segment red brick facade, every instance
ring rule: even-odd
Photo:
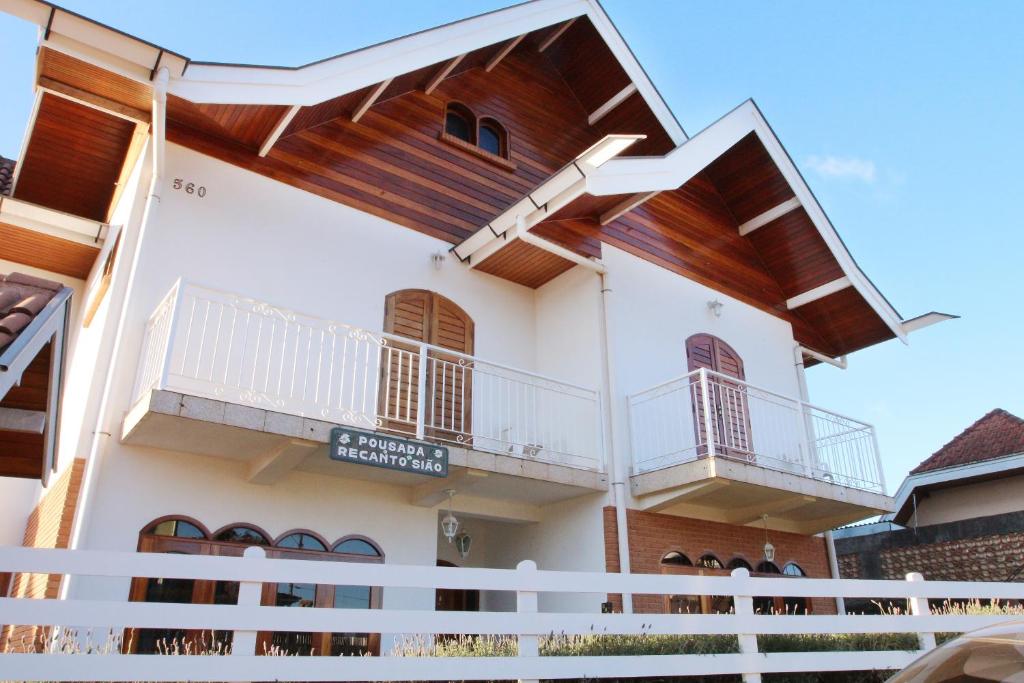
[[[627,510],[631,571],[635,573],[663,573],[662,558],[671,551],[681,552],[693,561],[708,553],[714,554],[724,565],[737,556],[756,567],[763,556],[765,536],[762,528],[731,525],[664,514]],[[810,578],[831,578],[824,538],[772,531],[769,538],[776,549],[776,564],[780,567],[789,562],[799,565]],[[619,572],[618,543],[615,509],[609,506],[604,511],[606,569],[610,572]],[[636,595],[633,599],[634,611],[640,613],[661,613],[667,611],[666,596]],[[814,613],[835,613],[835,601],[815,598],[810,606]],[[622,606],[617,596],[611,596],[617,608]]]
[[[76,459],[50,488],[28,518],[23,543],[24,547],[53,548],[65,548],[69,546],[71,530],[84,470],[85,459]],[[25,574],[15,574],[11,581],[10,597],[41,599],[54,599],[59,595],[61,575]],[[4,625],[0,634],[0,651],[6,650],[19,651],[31,648],[44,635],[41,628],[34,625]]]

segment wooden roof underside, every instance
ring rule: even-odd
[[[786,301],[844,277],[844,271],[802,206],[796,208],[742,237],[738,226],[793,198],[794,193],[754,133],[746,136],[681,188],[661,193],[606,225],[601,225],[601,215],[629,198],[625,195],[601,196],[583,195],[530,231],[584,255],[592,255],[592,242],[606,243],[641,257],[791,322],[797,340],[809,347],[834,357],[895,337],[887,325],[855,288],[849,287],[789,310]]]

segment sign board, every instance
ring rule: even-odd
[[[438,445],[391,435],[386,435],[344,427],[335,427],[331,430],[329,455],[332,460],[372,466],[400,471],[437,477],[448,477],[448,448]]]

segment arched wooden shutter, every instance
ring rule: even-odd
[[[425,290],[402,290],[391,294],[386,298],[384,332],[469,355],[474,352],[474,323],[468,315],[452,301],[436,293]],[[471,362],[463,357],[431,349],[427,355],[426,383],[427,407],[425,414],[425,436],[449,441],[468,442],[471,437]],[[419,350],[417,346],[392,340],[390,349],[383,350],[381,387],[379,405],[384,428],[407,433],[415,433],[419,398],[418,394]]]
[[[749,461],[754,459],[747,391],[744,385],[730,381],[721,375],[745,381],[743,360],[724,340],[708,334],[696,334],[686,340],[688,371],[704,368],[718,374],[709,374],[709,402],[713,414],[712,427],[716,453]],[[697,432],[700,436],[698,454],[707,454],[707,439],[701,386],[697,383],[693,389],[694,402],[693,409]]]

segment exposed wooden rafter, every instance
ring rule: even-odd
[[[844,276],[786,300],[786,307],[791,310],[840,291],[852,285],[851,281],[848,277]]]
[[[358,122],[361,118],[379,98],[391,83],[393,79],[389,78],[376,85],[359,104],[353,112],[352,117],[352,122]]]
[[[799,199],[794,197],[741,224],[738,229],[741,236],[744,236],[771,222],[797,208],[801,206]]]
[[[538,52],[543,52],[548,48],[570,28],[578,18],[574,17],[566,21],[551,32],[541,43],[538,47]]]
[[[149,124],[151,120],[150,112],[135,108],[88,91],[71,86],[41,74],[38,80],[38,87],[45,92],[55,95],[112,115],[135,122],[141,122]]]
[[[264,141],[259,150],[259,157],[265,157],[267,155],[300,109],[300,105],[292,105],[282,116],[274,128]]]
[[[599,220],[600,225],[604,226],[612,222],[641,205],[659,193],[656,192],[649,192],[645,193],[638,193],[629,197],[623,201],[600,215]]]
[[[637,91],[636,85],[631,82],[599,108],[589,115],[588,120],[588,125],[593,125],[599,121],[625,100]]]
[[[526,36],[528,34],[522,34],[517,37],[507,42],[487,63],[485,67],[485,71],[488,72],[492,71],[506,56],[512,52]]]
[[[432,78],[425,88],[424,92],[428,95],[432,93],[440,84],[458,65],[464,58],[467,54],[461,54],[446,62],[442,67]]]
[[[42,411],[7,408],[0,408],[0,431],[11,431],[24,433],[43,434],[46,423],[46,413]]]

